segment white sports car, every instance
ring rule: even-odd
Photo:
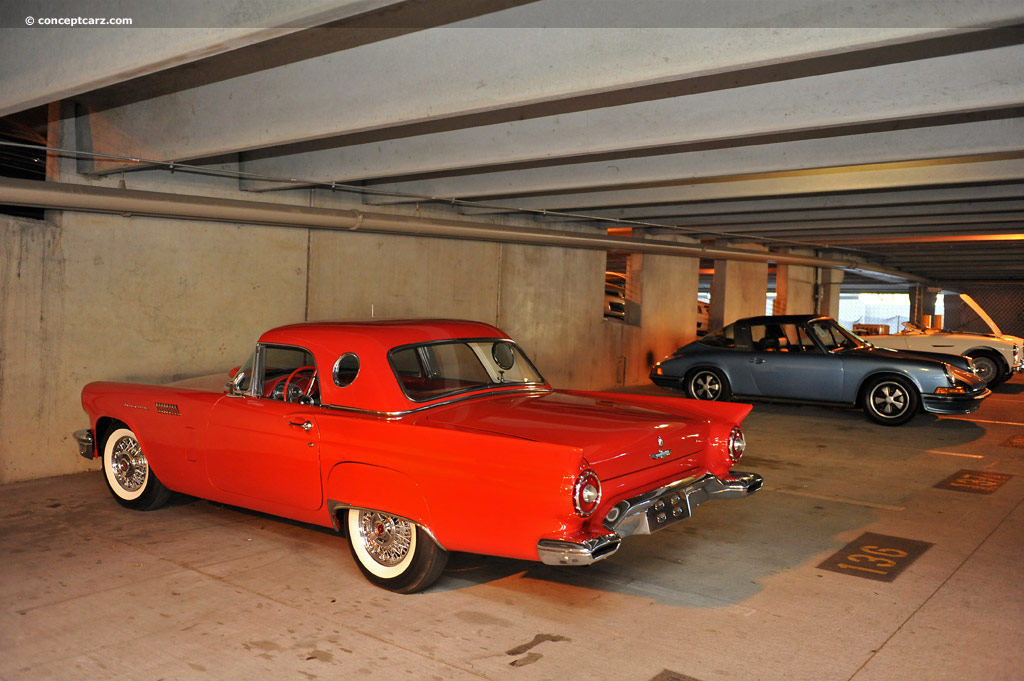
[[[1014,373],[1024,371],[1024,338],[1003,334],[988,314],[969,295],[961,294],[962,298],[992,330],[990,334],[951,332],[938,329],[925,329],[911,322],[904,323],[904,332],[892,335],[868,335],[865,340],[878,347],[900,350],[921,351],[966,355],[973,359],[978,375],[992,388],[1011,377]]]

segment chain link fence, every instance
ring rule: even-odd
[[[1015,286],[981,286],[965,289],[966,293],[988,314],[1003,333],[1024,338],[1024,284]],[[943,327],[947,330],[981,333],[991,333],[990,329],[973,309],[954,294],[945,296],[945,315]]]

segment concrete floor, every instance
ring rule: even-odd
[[[631,537],[613,558],[588,568],[552,568],[525,562],[456,553],[440,581],[424,594],[398,596],[373,587],[360,576],[342,539],[326,531],[188,498],[151,513],[126,512],[111,499],[98,472],[9,485],[0,490],[0,679],[6,681],[56,679],[431,679],[679,681],[872,681],[1011,680],[1024,678],[1024,380],[1018,375],[969,417],[943,418],[922,415],[901,429],[872,425],[859,411],[758,404],[745,423],[749,451],[741,469],[763,473],[767,486],[751,499],[706,503],[690,520],[648,537]],[[816,567],[865,532],[929,542],[932,546],[890,583]],[[933,487],[962,469],[1012,475],[994,494],[978,494]]]

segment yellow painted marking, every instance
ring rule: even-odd
[[[1020,422],[1011,422],[988,420],[959,417],[943,416],[942,419],[959,420],[980,423],[986,423],[1004,425],[1024,426],[1024,423]]]
[[[984,458],[984,455],[979,455],[959,453],[939,451],[933,450],[928,450],[928,453],[952,456],[962,457],[967,458],[980,459]]]

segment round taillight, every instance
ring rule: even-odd
[[[745,439],[742,430],[737,426],[731,430],[728,441],[728,450],[730,458],[733,463],[739,462],[745,450]]]
[[[601,484],[596,474],[592,471],[586,470],[579,475],[574,486],[573,497],[576,512],[582,517],[588,517],[596,510],[601,498]]]

